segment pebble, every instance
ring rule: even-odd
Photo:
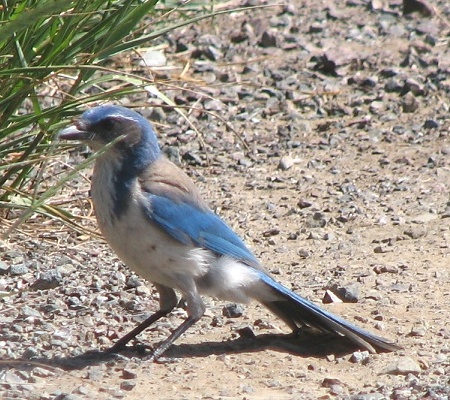
[[[352,353],[352,354],[350,358],[350,362],[358,364],[364,363],[365,361],[369,359],[370,355],[368,351],[359,351]]]
[[[287,170],[291,168],[295,163],[294,159],[290,156],[286,155],[288,156],[283,156],[280,160],[278,167],[279,169],[283,170]]]
[[[404,234],[412,239],[418,239],[426,235],[427,233],[427,228],[419,225],[420,226],[415,226],[411,227],[404,231]]]
[[[343,384],[339,379],[333,378],[323,378],[321,386],[323,387],[330,388],[334,386],[343,386]]]
[[[127,369],[129,368],[124,368],[122,372],[122,378],[127,379],[136,379],[137,377],[137,372],[135,370]]]
[[[91,368],[87,373],[86,378],[90,380],[96,381],[100,381],[103,378],[104,374],[102,370],[98,368]]]
[[[401,357],[391,364],[383,369],[382,369],[381,373],[385,374],[398,375],[419,374],[422,370],[419,363],[411,357]]]
[[[415,326],[411,328],[410,336],[421,337],[422,337],[426,336],[427,330],[422,326]]]
[[[242,305],[238,304],[231,304],[224,307],[223,307],[222,311],[222,315],[229,318],[237,318],[242,316],[243,315],[244,309]]]
[[[4,275],[8,273],[10,269],[9,265],[6,263],[0,260],[0,275]]]
[[[372,393],[363,393],[355,395],[350,396],[349,399],[350,400],[385,400],[386,398],[386,396],[384,394],[375,392],[370,392]]]
[[[423,125],[424,129],[435,129],[439,127],[439,123],[436,121],[431,119],[427,119],[424,123]]]
[[[136,386],[136,381],[132,380],[125,380],[120,383],[120,389],[122,390],[129,391],[133,390]]]
[[[402,99],[401,104],[404,113],[412,113],[416,111],[419,107],[419,103],[411,92],[407,92]]]
[[[24,306],[20,308],[19,317],[22,318],[34,317],[40,319],[42,318],[42,314],[37,310],[27,305]]]
[[[36,376],[43,378],[47,378],[55,375],[55,373],[48,369],[47,369],[40,367],[35,367],[33,370],[33,375]]]
[[[252,386],[248,385],[243,385],[241,388],[242,393],[250,394],[255,392],[255,390]]]
[[[30,285],[30,289],[35,290],[44,290],[53,289],[61,285],[62,281],[62,276],[58,270],[54,269],[48,271],[40,273],[38,279]]]
[[[306,219],[305,221],[305,225],[309,228],[322,228],[326,226],[327,224],[327,220],[325,214],[324,214],[320,212],[315,212],[314,214],[310,214]]]
[[[350,303],[355,303],[359,301],[360,299],[360,286],[362,286],[358,283],[353,283],[348,285],[342,286],[334,285],[330,288],[332,292],[336,294],[343,302]]]
[[[278,42],[276,32],[272,30],[270,30],[263,32],[263,33],[260,40],[258,44],[262,47],[265,48],[272,47],[276,47]]]
[[[149,50],[143,55],[141,61],[140,59],[139,64],[140,66],[149,67],[162,67],[166,65],[167,63],[167,59],[163,51],[155,50]]]
[[[28,267],[24,264],[12,264],[9,271],[12,276],[18,276],[27,274],[29,271]]]
[[[342,303],[342,300],[337,296],[330,290],[326,290],[322,300],[322,303],[326,304],[335,303]]]

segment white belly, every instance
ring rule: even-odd
[[[182,244],[166,234],[159,228],[146,220],[140,209],[132,206],[127,214],[113,224],[99,222],[100,228],[107,241],[123,262],[131,269],[144,278],[151,282],[158,283],[169,287],[181,289],[180,284],[183,276],[195,278],[204,275],[208,270],[208,260],[210,256],[207,251]]]

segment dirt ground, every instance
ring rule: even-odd
[[[444,1],[433,1],[431,18],[418,13],[403,16],[401,2],[355,0],[330,6],[328,1],[296,0],[283,5],[237,12],[181,29],[161,42],[167,61],[152,72],[175,103],[192,108],[188,116],[200,136],[175,111],[163,107],[155,97],[126,100],[154,122],[166,153],[191,175],[212,207],[241,235],[276,279],[306,298],[368,330],[399,343],[404,349],[392,353],[366,354],[341,340],[322,337],[289,338],[287,327],[256,303],[243,306],[237,317],[225,316],[228,304],[205,298],[208,309],[203,319],[178,340],[166,355],[174,362],[151,363],[132,349],[115,358],[100,352],[158,308],[157,295],[152,286],[138,278],[117,259],[103,240],[95,235],[81,235],[56,222],[36,216],[1,245],[0,292],[23,291],[0,300],[0,398],[59,399],[355,399],[448,399],[450,394],[450,203],[449,120],[450,94],[449,5]],[[96,226],[88,195],[90,170],[86,170],[51,201],[80,215],[79,223],[94,231]],[[186,316],[181,308],[139,336],[140,343],[148,346],[165,338]],[[56,161],[50,174],[63,172],[82,159],[84,149],[75,149]],[[339,294],[340,287],[354,294],[354,302],[326,302],[327,291]],[[151,74],[134,58],[129,64],[134,73]],[[162,82],[167,77],[178,80],[176,87],[168,88]]]

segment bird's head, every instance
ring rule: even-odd
[[[136,112],[127,108],[115,105],[103,105],[88,110],[83,113],[79,119],[59,133],[59,138],[65,140],[76,140],[83,141],[94,150],[98,150],[102,148],[106,145],[116,140],[116,143],[106,152],[111,152],[123,158],[131,159],[135,162],[150,163],[158,158],[160,151],[156,136],[151,125],[146,119]]]

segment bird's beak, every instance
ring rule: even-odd
[[[59,139],[64,140],[77,140],[84,141],[89,139],[92,135],[92,133],[88,131],[80,121],[78,121],[72,125],[69,126],[59,132],[58,137]]]

